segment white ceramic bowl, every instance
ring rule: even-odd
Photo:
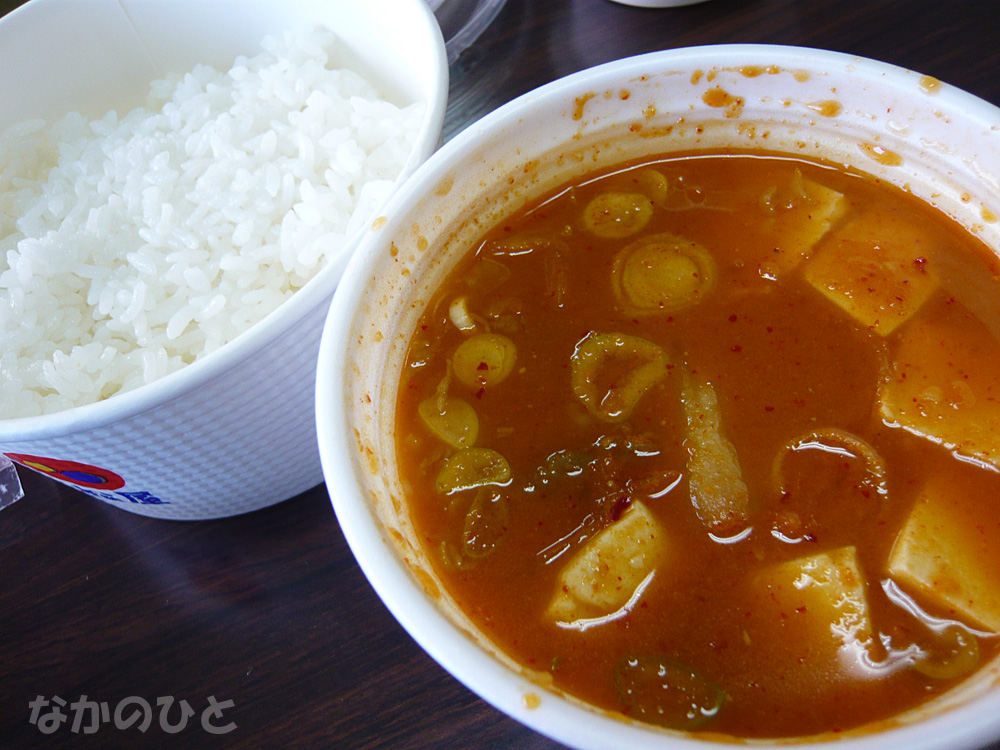
[[[161,380],[100,402],[40,417],[0,420],[0,451],[105,501],[139,514],[173,519],[202,519],[233,515],[280,502],[322,482],[313,414],[316,358],[321,331],[331,298],[346,261],[346,255],[320,272],[282,306],[227,345]],[[72,109],[94,118],[113,108],[122,113],[143,102],[150,82],[170,72],[184,72],[200,61],[226,71],[237,56],[258,54],[262,37],[287,29],[319,24],[335,31],[345,57],[330,64],[356,69],[377,84],[384,95],[401,106],[420,100],[427,105],[414,150],[399,180],[409,175],[439,144],[448,87],[447,59],[440,29],[424,0],[254,0],[235,4],[218,0],[94,0],[86,3],[34,0],[0,20],[0,128],[30,117],[58,118]]]
[[[397,383],[411,331],[430,294],[478,235],[535,195],[562,182],[578,169],[590,170],[638,156],[683,149],[728,146],[758,148],[826,158],[860,168],[936,204],[996,248],[1000,248],[1000,206],[1000,109],[946,85],[889,65],[830,52],[785,47],[737,45],[679,49],[614,62],[561,79],[509,103],[458,135],[426,162],[386,208],[386,220],[364,238],[337,291],[321,344],[317,394],[319,441],[326,480],[340,524],[365,574],[394,615],[433,658],[464,684],[508,715],[570,746],[589,750],[705,748],[718,742],[626,723],[545,688],[496,650],[455,605],[434,572],[413,531],[394,457],[393,425]],[[994,662],[961,687],[875,731],[837,734],[839,749],[904,748],[972,748],[1000,737],[1000,664]]]

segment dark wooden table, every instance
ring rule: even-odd
[[[559,746],[507,718],[473,695],[430,660],[395,622],[367,584],[344,541],[323,485],[271,509],[222,521],[195,523],[158,521],[135,516],[22,470],[26,498],[0,513],[0,747],[130,747],[350,748],[545,749]],[[635,9],[604,0],[510,0],[495,22],[452,66],[451,97],[445,129],[446,137],[515,96],[565,74],[620,57],[679,46],[741,42],[789,44],[832,49],[881,59],[928,74],[1000,104],[1000,25],[994,0],[716,0],[680,9]],[[145,732],[104,722],[94,734],[72,731],[72,717],[49,735],[30,723],[30,702],[40,697],[72,703],[83,699],[114,708],[125,698],[143,698],[153,706],[153,722]],[[168,696],[186,700],[195,714],[182,732],[161,729],[156,700]],[[201,717],[211,697],[225,706],[215,726],[236,723],[230,732],[215,736],[201,727]],[[0,0],[0,14],[19,3]]]

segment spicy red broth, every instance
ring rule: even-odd
[[[590,175],[538,200],[488,232],[437,291],[413,336],[399,391],[396,438],[400,470],[416,526],[448,591],[486,635],[527,668],[550,675],[556,687],[605,709],[663,726],[755,737],[794,736],[847,729],[891,717],[946,690],[992,658],[1000,628],[1000,516],[992,507],[1000,492],[1000,365],[997,261],[977,239],[925,204],[869,177],[831,166],[777,155],[701,153],[651,159]]]

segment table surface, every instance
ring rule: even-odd
[[[346,545],[323,485],[275,507],[244,516],[212,522],[167,522],[135,516],[22,469],[25,498],[0,514],[0,747],[44,747],[62,741],[76,747],[303,747],[546,750],[560,746],[511,720],[476,697],[433,662],[396,623],[368,585]],[[719,0],[677,9],[640,9],[601,0],[509,0],[495,21],[453,65],[445,138],[512,98],[560,76],[620,57],[669,48],[716,43],[775,43],[832,49],[883,60],[928,74],[1000,105],[1000,52],[994,2],[919,0]],[[104,724],[93,734],[72,731],[70,720],[48,737],[30,721],[29,703],[38,696],[108,703],[112,711],[124,698],[143,698],[154,706],[154,721],[146,732]],[[157,697],[185,699],[196,713],[184,731],[166,731],[158,724]],[[226,706],[216,724],[236,723],[226,735],[213,736],[199,724],[210,697]],[[19,4],[16,0],[0,0],[0,14]]]

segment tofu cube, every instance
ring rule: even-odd
[[[568,562],[560,574],[556,592],[547,610],[548,617],[560,622],[570,622],[609,615],[625,606],[662,560],[666,542],[663,530],[645,505],[635,500],[617,521],[594,537]]]
[[[935,442],[963,457],[1000,470],[1000,353],[985,325],[974,319],[956,302],[945,312],[914,321],[901,332],[893,362],[879,387],[877,399],[879,413],[883,421]]]
[[[797,171],[790,184],[766,195],[762,203],[767,207],[770,214],[766,221],[767,230],[774,241],[772,251],[764,261],[761,269],[765,274],[778,277],[793,270],[809,255],[816,244],[845,213],[849,205],[841,193],[802,177]]]
[[[762,600],[761,611],[771,610],[797,638],[810,643],[810,651],[820,657],[835,659],[841,647],[865,643],[872,635],[866,592],[866,581],[858,563],[856,549],[851,545],[775,565],[756,576],[755,583],[758,590],[767,594]]]
[[[925,237],[901,217],[888,211],[871,210],[831,232],[818,247],[802,270],[808,283],[866,327],[884,336],[889,334],[913,315],[939,286],[927,258],[936,252],[936,248],[928,246]]]
[[[995,512],[976,512],[972,505],[985,500],[992,502],[994,498],[977,496],[975,488],[962,483],[960,476],[940,475],[933,478],[925,485],[895,542],[888,561],[888,574],[905,590],[914,595],[919,603],[931,603],[944,611],[939,613],[994,632],[1000,631],[1000,519]]]

